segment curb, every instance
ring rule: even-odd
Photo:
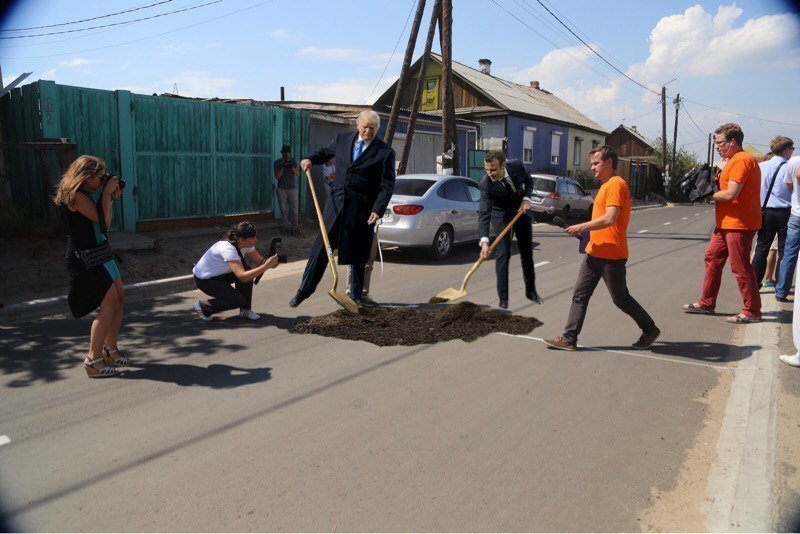
[[[10,304],[0,308],[0,325],[10,324],[29,320],[62,315],[71,318],[72,316],[67,304],[67,295],[38,299]],[[129,302],[176,293],[195,290],[194,276],[190,274],[181,276],[142,282],[125,286],[125,301]],[[266,274],[263,280],[267,280],[291,275],[303,270],[306,263],[305,259],[280,266]]]
[[[666,205],[658,204],[654,204],[652,205],[645,205],[633,206],[631,207],[631,211],[638,211],[648,209],[656,208],[669,207]]]

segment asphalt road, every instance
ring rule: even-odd
[[[697,435],[708,425],[709,397],[732,374],[730,368],[757,348],[736,342],[743,328],[724,324],[724,317],[686,316],[679,306],[698,297],[703,274],[703,257],[714,214],[704,207],[671,207],[634,212],[629,230],[628,282],[631,292],[653,316],[664,334],[651,351],[632,351],[629,346],[639,335],[634,322],[614,307],[602,283],[594,295],[580,343],[597,349],[571,353],[552,351],[534,339],[495,334],[470,343],[458,341],[412,347],[379,347],[366,343],[288,334],[287,329],[300,318],[332,312],[336,305],[322,290],[295,310],[287,306],[299,283],[299,273],[263,281],[256,289],[254,310],[268,315],[255,323],[228,316],[204,324],[190,310],[197,291],[127,305],[121,346],[142,365],[115,379],[88,381],[81,367],[89,321],[55,318],[0,329],[3,400],[0,421],[0,495],[12,527],[48,531],[278,531],[385,531],[640,530],[643,512],[654,507],[652,488],[675,489]],[[531,338],[557,336],[564,326],[579,263],[577,240],[548,225],[534,225],[537,285],[545,301],[542,307],[525,300],[518,258],[511,261],[511,312],[538,317],[545,324],[530,334]],[[442,264],[400,251],[386,251],[384,273],[376,266],[372,295],[381,302],[418,303],[459,282],[477,255],[477,246],[466,246]],[[493,265],[487,263],[471,280],[468,299],[479,304],[497,305]],[[717,312],[735,314],[741,303],[731,274],[726,272]]]

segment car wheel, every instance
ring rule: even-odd
[[[586,218],[587,220],[591,220],[592,215],[593,211],[593,204],[590,204],[586,213]]]
[[[436,259],[442,259],[447,257],[451,252],[453,245],[453,231],[451,227],[444,225],[438,229],[434,237],[434,239],[430,249],[430,255]]]
[[[562,215],[564,219],[565,219],[570,215],[571,209],[569,205],[567,205],[563,208],[562,212]]]

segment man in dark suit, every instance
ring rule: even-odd
[[[480,184],[479,227],[481,238],[481,257],[488,259],[490,236],[497,236],[513,218],[518,211],[528,212],[531,207],[530,197],[533,189],[533,179],[520,162],[512,161],[506,162],[505,154],[501,151],[491,151],[484,157],[484,162],[486,174]],[[525,294],[528,299],[541,304],[535,285],[535,275],[533,259],[531,219],[526,213],[517,220],[512,229],[517,238],[525,285]],[[512,233],[510,230],[496,248],[497,256],[495,263],[499,307],[504,309],[508,308],[508,284],[509,258],[511,254]]]
[[[332,249],[338,249],[338,261],[340,265],[353,265],[350,284],[352,298],[356,303],[360,302],[364,281],[365,265],[369,257],[374,232],[371,226],[383,216],[394,190],[395,178],[395,151],[376,135],[380,127],[380,117],[373,111],[369,110],[359,113],[356,132],[339,134],[328,146],[311,153],[301,161],[301,168],[305,171],[334,157],[337,171],[332,185],[331,196],[325,207],[323,217]],[[290,303],[290,307],[296,307],[314,292],[328,265],[321,233],[313,243],[308,261],[300,287]]]

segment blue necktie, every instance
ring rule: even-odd
[[[358,159],[362,152],[364,144],[364,140],[359,140],[355,148],[353,160],[354,161]]]

